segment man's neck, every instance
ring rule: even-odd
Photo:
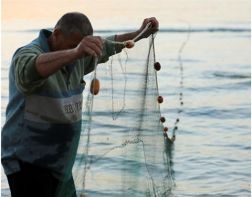
[[[48,44],[48,45],[50,49],[50,51],[55,51],[55,49],[53,45],[53,39],[51,34],[47,40]]]

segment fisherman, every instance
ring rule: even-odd
[[[2,164],[8,180],[12,197],[55,197],[56,195],[58,186],[64,182],[66,190],[71,190],[69,197],[76,197],[76,193],[72,175],[66,178],[65,172],[71,170],[75,159],[81,128],[82,93],[85,87],[84,75],[93,71],[97,60],[99,64],[107,61],[112,54],[121,52],[123,47],[113,43],[118,42],[123,42],[135,38],[148,24],[152,25],[137,40],[148,37],[157,31],[159,26],[157,21],[154,17],[145,19],[139,29],[134,32],[111,36],[105,39],[98,36],[93,36],[93,28],[88,18],[83,13],[72,12],[62,16],[57,23],[52,32],[44,29],[41,30],[38,37],[29,44],[18,49],[14,54],[11,64],[9,75],[9,101],[6,112],[6,121],[2,130]],[[110,39],[112,42],[105,41]]]

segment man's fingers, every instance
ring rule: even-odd
[[[101,37],[97,36],[91,36],[93,37],[89,40],[102,50],[103,44]]]
[[[159,25],[159,23],[155,17],[152,17],[147,19],[147,24],[150,23],[151,23],[151,28],[154,29],[158,29]]]
[[[90,37],[90,40],[87,40],[90,42],[87,42],[87,46],[93,50],[95,52],[96,56],[100,56],[102,55],[102,51],[103,43],[101,37],[97,36],[94,36]]]
[[[102,54],[102,46],[101,46],[95,42],[87,42],[86,45],[88,48],[93,49],[91,50],[95,52],[97,56],[101,56]]]
[[[80,55],[81,56],[89,55],[97,57],[102,55],[102,49],[103,45],[101,37],[97,36],[86,36],[86,37],[82,39],[82,40],[78,46],[78,52]]]
[[[141,28],[142,29],[144,29],[145,28],[147,24],[151,23],[151,25],[148,29],[149,34],[150,33],[153,33],[157,32],[159,28],[159,24],[158,20],[154,17],[152,17],[144,19],[143,24]],[[147,37],[150,35],[146,35]]]
[[[97,57],[99,56],[96,51],[89,47],[86,47],[85,50],[85,54],[92,56]]]

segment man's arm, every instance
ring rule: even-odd
[[[139,35],[139,34],[147,25],[147,24],[151,23],[151,25],[143,35],[139,37],[136,41],[140,40],[140,39],[149,37],[152,33],[153,34],[158,31],[159,25],[159,24],[156,18],[154,17],[150,17],[152,18],[148,18],[144,19],[144,20],[140,29],[134,32],[118,35],[116,36],[116,40],[114,41],[123,42],[128,40],[132,40]]]
[[[102,41],[100,37],[96,36],[88,36],[82,39],[82,40],[76,48],[60,51],[53,52],[42,54],[36,59],[36,67],[37,71],[40,76],[45,78],[51,75],[56,72],[64,66],[69,63],[70,63],[79,58],[89,55],[97,57],[102,55]],[[145,38],[158,31],[159,24],[155,17],[151,17],[153,18],[148,18],[144,20],[140,29],[134,32],[118,35],[116,36],[115,41],[121,42],[134,39],[146,26],[149,23],[151,23],[151,27],[147,29],[145,33],[136,40],[137,41],[143,38]]]
[[[51,52],[42,54],[37,57],[35,65],[38,73],[41,77],[45,78],[51,75],[60,69],[65,65],[74,61],[77,57],[76,51],[73,49],[68,49],[70,50],[66,50]]]
[[[102,51],[102,41],[100,37],[92,36],[88,36],[84,38],[83,38],[77,47],[70,49],[52,52],[42,54],[38,56],[35,63],[36,69],[38,73],[41,77],[45,78],[53,74],[63,67],[64,66],[82,57],[90,55],[97,57],[101,55]]]

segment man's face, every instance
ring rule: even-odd
[[[64,50],[68,49],[72,49],[76,47],[80,42],[83,38],[83,34],[82,36],[81,33],[71,33],[68,35],[65,34],[58,28],[53,31],[52,36],[50,47],[52,51]]]
[[[71,49],[77,47],[78,43],[79,44],[83,37],[80,33],[72,33],[69,35],[65,35],[62,33],[61,33],[56,37],[55,42],[55,44],[56,50],[62,50]]]

